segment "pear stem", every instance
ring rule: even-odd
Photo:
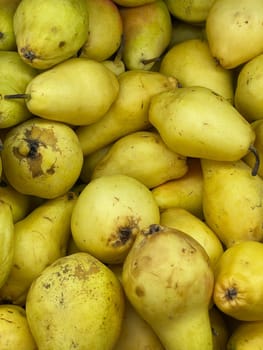
[[[249,151],[252,152],[255,157],[255,163],[253,168],[252,169],[252,173],[251,171],[252,176],[256,176],[258,172],[260,164],[260,159],[259,154],[256,148],[252,145],[249,147]]]
[[[16,94],[12,94],[4,95],[4,99],[28,99],[30,98],[30,94],[23,93],[20,93]]]

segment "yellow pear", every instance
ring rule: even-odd
[[[168,50],[163,57],[160,66],[160,72],[167,75],[175,76],[183,87],[190,86],[203,86],[209,88],[225,98],[230,102],[233,103],[234,91],[234,75],[232,70],[228,70],[219,65],[212,55],[206,40],[200,39],[192,39],[181,42],[175,45]]]
[[[86,0],[87,8],[89,19],[89,25],[87,39],[82,47],[80,51],[80,56],[86,57],[98,61],[102,61],[108,59],[116,52],[120,45],[123,32],[123,26],[119,9],[115,3],[111,0]]]
[[[71,213],[76,202],[77,197],[74,192],[70,192],[65,195],[52,199],[46,201],[35,209],[23,219],[17,222],[14,226],[14,251],[12,263],[9,275],[5,283],[0,290],[0,300],[10,302],[16,304],[24,305],[27,293],[30,286],[33,281],[45,268],[58,258],[65,255],[70,234]]]
[[[149,188],[152,188],[170,180],[182,177],[188,170],[187,162],[186,158],[170,150],[162,140],[159,134],[153,131],[138,131],[122,137],[114,143],[106,154],[96,165],[93,171],[92,176],[93,179],[104,175],[121,174],[127,175],[135,178]]]
[[[128,70],[118,76],[119,88],[119,92],[117,97],[108,111],[100,120],[89,125],[84,126],[80,126],[75,130],[80,142],[84,156],[88,155],[101,148],[132,132],[142,130],[149,129],[151,125],[148,118],[148,113],[150,101],[153,95],[163,91],[177,88],[177,80],[173,77],[168,77],[163,74],[156,72],[141,70]]]
[[[263,345],[263,321],[242,321],[236,328],[232,333],[227,343],[226,350],[236,350],[234,349],[241,350],[261,350]]]
[[[150,324],[166,350],[197,349],[212,350],[212,333],[209,315],[209,307],[213,290],[214,276],[209,262],[209,258],[201,245],[189,235],[175,229],[157,225],[152,225],[138,236],[123,264],[122,281],[125,293],[130,302],[143,319]]]
[[[158,206],[154,199],[150,190],[143,184],[137,180],[129,176],[121,174],[115,175],[110,175],[102,176],[89,182],[84,188],[78,197],[77,202],[73,210],[71,221],[71,227],[72,235],[78,249],[89,253],[105,263],[122,263],[133,243],[138,233],[153,223],[159,224],[160,215]]]
[[[62,62],[38,75],[28,83],[25,93],[27,107],[32,114],[49,120],[53,120],[73,125],[87,125],[97,121],[106,113],[118,95],[119,87],[119,83],[116,75],[101,63],[91,59],[79,58],[75,57]]]
[[[0,103],[0,128],[8,128],[20,123],[32,117],[32,113],[28,109],[24,100],[25,99],[8,99],[7,96],[15,94],[24,94],[24,93],[29,82],[38,74],[37,70],[29,66],[24,62],[16,51],[0,51],[0,92],[1,96]]]
[[[3,150],[1,154],[5,176],[12,187],[21,193],[43,198],[54,198],[67,192],[75,183],[79,176],[83,162],[83,155],[79,141],[74,131],[68,125],[58,122],[45,120],[40,118],[32,118],[10,129],[5,138]]]
[[[13,27],[13,17],[15,12],[18,5],[21,0],[1,0],[0,3],[0,50],[5,51],[15,51],[16,49],[16,40]]]
[[[263,321],[263,308],[262,304],[263,292],[263,278],[262,273],[263,263],[262,259],[263,249],[263,243],[251,240],[247,240],[226,249],[220,258],[215,273],[215,282],[213,296],[214,303],[223,313],[241,321]]]
[[[136,69],[150,70],[154,64],[155,60],[160,57],[168,46],[171,39],[172,27],[171,16],[164,1],[160,0],[156,0],[141,6],[131,7],[121,7],[119,11],[122,19],[123,27],[123,45],[122,58],[127,69],[131,70]]]
[[[225,162],[201,159],[201,164],[203,172],[203,211],[205,220],[208,225],[216,234],[225,246],[229,247],[242,241],[249,240],[261,241],[263,238],[263,180],[259,175],[251,176],[251,169],[245,162],[241,160],[234,162]]]
[[[210,321],[212,329],[213,343],[213,350],[226,350],[227,343],[230,335],[230,332],[226,321],[224,316],[225,316],[214,304],[209,310]]]
[[[235,68],[255,57],[263,52],[263,33],[262,29],[263,13],[263,2],[260,0],[215,0],[212,5],[208,13],[206,20],[206,35],[212,55],[216,58],[221,66],[227,69]]]
[[[210,89],[202,86],[195,86],[191,87],[184,87],[168,91],[162,92],[152,97],[149,109],[149,120],[157,130],[168,147],[179,154],[190,157],[203,158],[225,161],[238,160],[247,154],[255,139],[255,135],[249,123],[235,108],[230,102]]]
[[[210,260],[212,268],[215,268],[216,264],[223,252],[223,246],[221,242],[215,233],[211,230],[209,226],[199,218],[194,215],[188,211],[182,208],[169,208],[162,211],[160,217],[160,224],[164,226],[172,227],[179,230],[184,232],[194,238],[205,250]]]
[[[262,78],[263,70],[263,53],[253,58],[246,63],[244,65],[238,74],[234,100],[236,107],[239,111],[248,121],[253,122],[254,120],[263,119],[263,99],[258,91],[261,91],[263,87],[263,76]]]
[[[189,158],[187,161],[188,166],[188,170],[186,174],[180,178],[166,182],[152,189],[152,193],[161,211],[162,211],[168,208],[178,207],[183,208],[187,210],[198,217],[202,219],[203,218],[202,199],[203,181],[203,177],[200,163],[200,159],[196,158]]]
[[[15,12],[13,20],[14,31],[16,39],[17,50],[22,59],[28,64],[38,69],[47,69],[75,55],[85,42],[88,34],[88,14],[86,0],[67,0],[63,1],[43,0],[21,0]]]
[[[0,330],[1,328],[0,346],[1,350],[9,350],[13,349],[28,350],[37,350],[37,346],[31,332],[28,324],[26,312],[24,308],[20,306],[16,305],[0,305]]]

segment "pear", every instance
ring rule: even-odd
[[[134,7],[143,5],[154,2],[156,0],[112,0],[118,5],[120,5],[126,7]]]
[[[263,77],[262,79],[263,69],[262,67],[263,63],[263,53],[253,58],[248,62],[244,64],[237,77],[237,82],[234,99],[237,110],[250,122],[252,122],[259,119],[263,119],[263,100],[262,95],[258,93],[263,87]]]
[[[14,31],[16,39],[17,50],[22,59],[28,64],[38,69],[47,69],[75,55],[85,42],[87,38],[89,21],[86,0],[67,0],[54,2],[53,0],[21,0],[15,12],[13,20]]]
[[[32,114],[49,120],[53,120],[72,125],[87,125],[97,121],[107,112],[111,105],[117,97],[119,90],[119,83],[116,75],[101,63],[94,60],[82,58],[71,58],[39,74],[27,84],[25,94],[27,107]]]
[[[35,279],[30,288],[26,302],[27,320],[39,350],[61,350],[77,348],[82,349],[110,350],[114,348],[120,334],[124,310],[124,299],[122,287],[118,279],[110,269],[97,259],[87,253],[79,252],[58,259],[44,270],[39,277]]]
[[[108,59],[101,62],[101,63],[109,69],[115,74],[118,76],[126,70],[124,62],[120,59],[121,60],[110,59]]]
[[[260,0],[215,0],[212,5],[208,13],[206,20],[206,35],[212,55],[217,59],[220,65],[227,69],[235,68],[257,56],[263,52],[263,33],[262,29],[263,13],[263,2]]]
[[[80,51],[80,56],[85,57],[99,61],[105,60],[111,57],[118,49],[121,43],[123,31],[123,25],[119,9],[115,3],[111,0],[86,0],[87,8],[89,19],[89,26],[87,38]],[[109,35],[105,35],[106,32]]]
[[[160,215],[160,225],[171,227],[177,229],[186,233],[192,237],[202,245],[206,252],[209,257],[212,268],[214,269],[218,261],[224,250],[221,242],[215,233],[211,230],[209,226],[199,218],[194,215],[188,211],[182,208],[175,207],[163,210]]]
[[[123,265],[122,280],[125,293],[130,302],[143,319],[150,324],[166,350],[197,349],[212,350],[212,333],[209,315],[209,306],[213,290],[214,276],[207,254],[201,245],[194,239],[188,235],[175,229],[157,225],[151,225],[148,229],[138,235]]]
[[[189,158],[187,161],[188,166],[188,170],[186,174],[178,179],[172,180],[155,187],[151,190],[154,197],[161,211],[169,208],[178,207],[183,208],[187,210],[191,213],[199,218],[203,218],[202,200],[203,182],[203,178],[202,171],[200,163],[200,159],[196,158]]]
[[[1,350],[19,349],[22,350],[37,350],[37,346],[31,332],[28,324],[26,312],[24,308],[20,306],[16,305],[0,305],[0,326],[1,330],[0,345]]]
[[[230,332],[227,323],[225,319],[225,316],[214,304],[209,310],[210,321],[212,329],[213,341],[213,350],[226,350],[227,343],[230,335]]]
[[[0,50],[3,51],[16,51],[16,40],[13,27],[13,17],[15,12],[18,5],[21,0],[1,0],[0,3]]]
[[[177,82],[176,78],[167,76],[158,72],[147,71],[143,70],[128,70],[118,76],[119,88],[119,92],[117,97],[108,111],[102,118],[90,125],[80,126],[75,130],[80,142],[84,156],[88,155],[101,148],[132,132],[148,129],[151,127],[148,117],[148,113],[150,101],[153,95],[163,91],[177,88]]]
[[[123,35],[124,39],[123,46],[122,58],[128,70],[139,69],[150,70],[154,64],[155,60],[160,57],[168,46],[171,39],[172,27],[171,16],[165,3],[161,0],[157,0],[144,5],[133,7],[121,7],[119,11],[123,22]]]
[[[261,241],[263,238],[263,180],[259,175],[251,176],[251,168],[243,161],[227,162],[202,159],[201,162],[203,173],[203,211],[205,220],[208,225],[217,235],[226,248],[246,240],[252,240]]]
[[[190,86],[203,86],[209,88],[225,98],[230,102],[233,103],[234,95],[234,75],[232,70],[228,70],[219,65],[212,55],[206,40],[198,39],[190,39],[175,45],[168,50],[163,57],[160,66],[160,72],[167,75],[171,75],[175,76],[183,87]]]
[[[258,350],[262,349],[263,343],[263,320],[259,321],[242,321],[231,334],[228,340],[226,348],[228,350],[238,349],[247,350]]]
[[[0,128],[8,128],[16,125],[32,117],[32,113],[28,109],[24,100],[24,99],[9,100],[5,95],[19,94],[23,94],[25,91],[28,84],[38,73],[36,69],[27,65],[20,57],[16,51],[0,51],[0,93],[2,98],[0,100]]]
[[[223,313],[241,321],[263,321],[263,306],[262,308],[263,286],[262,269],[263,265],[262,258],[263,250],[263,246],[262,242],[247,240],[226,249],[220,258],[215,273],[215,282],[213,296],[214,303]]]
[[[49,265],[58,258],[65,255],[70,232],[71,213],[76,202],[77,197],[74,192],[70,192],[62,196],[52,199],[46,201],[35,209],[23,219],[14,224],[14,251],[12,263],[9,275],[5,283],[0,290],[0,300],[4,301],[8,301],[15,304],[24,305],[27,293],[30,286],[34,279],[43,271],[45,267]]]
[[[56,197],[64,194],[72,188],[79,176],[83,162],[83,155],[79,141],[74,131],[67,124],[42,119],[34,117],[10,129],[5,138],[3,149],[1,153],[4,172],[8,183],[16,190],[21,193],[47,199]]]
[[[152,97],[149,109],[149,120],[160,134],[163,140],[169,148],[178,153],[187,157],[191,157],[211,159],[225,161],[231,161],[240,159],[248,153],[255,138],[255,134],[249,123],[235,108],[230,102],[210,89],[202,86],[192,86],[162,92]]]
[[[173,17],[172,20],[172,34],[170,42],[167,49],[169,50],[170,49],[174,46],[185,41],[193,39],[199,39],[204,40],[206,39],[205,26],[203,25],[197,25],[189,23],[186,22]]]
[[[76,204],[73,210],[71,221],[71,229],[73,238],[79,250],[90,253],[104,263],[122,263],[133,243],[138,233],[150,225],[154,223],[158,224],[160,219],[159,209],[154,199],[150,190],[143,184],[137,180],[129,176],[121,174],[102,176],[89,182],[80,193]]]
[[[172,179],[179,178],[186,174],[188,168],[186,158],[170,150],[162,140],[160,136],[157,132],[149,131],[138,131],[122,137],[114,143],[106,154],[96,165],[92,174],[92,179],[107,175],[116,174],[124,174],[135,178],[149,188],[152,188]]]

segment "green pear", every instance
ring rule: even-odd
[[[35,115],[49,120],[53,120],[72,125],[87,125],[95,122],[101,118],[108,110],[117,97],[119,89],[119,83],[116,75],[107,68],[101,63],[91,59],[81,58],[74,57],[62,62],[51,68],[42,72],[29,82],[25,90],[26,106],[31,113]],[[13,99],[11,95],[9,99]]]
[[[170,12],[174,17],[178,18],[183,21],[189,23],[197,24],[200,23],[205,22],[206,19],[209,11],[214,1],[215,0],[176,0],[178,1],[170,0],[165,0],[165,2]]]
[[[237,109],[248,121],[253,122],[254,120],[263,119],[263,99],[259,91],[261,91],[263,87],[263,53],[253,58],[248,62],[244,64],[237,77],[237,82],[235,92],[234,102]]]
[[[124,174],[135,178],[149,188],[152,188],[172,179],[180,178],[187,173],[188,167],[186,158],[170,150],[165,144],[157,132],[147,131],[138,131],[122,137],[114,143],[104,157],[98,162],[93,171],[92,176],[93,179],[106,175],[117,174]]]
[[[24,100],[25,99],[8,99],[6,95],[20,94],[24,93],[28,84],[38,73],[38,72],[35,68],[31,67],[24,62],[16,51],[0,51],[0,93],[2,98],[0,100],[0,128],[8,128],[16,125],[32,117],[32,113],[28,109]]]
[[[220,65],[227,69],[235,68],[257,56],[263,52],[263,33],[262,29],[263,15],[263,2],[260,0],[214,0],[207,16],[206,23],[206,35],[212,55],[216,58]]]
[[[160,92],[177,88],[177,79],[173,77],[169,77],[161,73],[142,70],[129,70],[122,73],[118,76],[119,88],[119,92],[117,97],[106,114],[96,122],[89,125],[80,126],[75,130],[80,142],[84,156],[88,155],[101,148],[132,132],[143,130],[151,127],[148,117],[149,104],[152,96]]]
[[[202,246],[190,236],[176,229],[158,225],[152,225],[138,236],[123,264],[122,282],[126,296],[135,309],[141,316],[154,330],[166,350],[183,350],[187,349],[196,350],[213,350],[212,333],[209,315],[209,307],[212,295],[214,282],[214,275],[207,254]]]
[[[120,12],[123,24],[123,39],[124,37],[122,57],[127,69],[139,69],[150,70],[154,64],[155,60],[160,57],[168,46],[171,39],[172,26],[171,17],[166,5],[162,0],[157,0],[147,4],[134,7],[124,7],[120,8]]]
[[[149,120],[152,124],[159,132],[167,146],[179,154],[189,157],[203,158],[226,161],[237,160],[246,155],[250,150],[255,138],[255,134],[250,124],[236,109],[230,102],[210,89],[205,87],[198,86],[177,88],[172,91],[164,91],[152,97],[149,109]]]
[[[218,64],[211,54],[207,41],[200,39],[190,39],[175,45],[166,52],[162,59],[159,71],[164,74],[175,76],[183,87],[192,86],[203,86],[209,88],[233,103],[234,93],[234,75],[232,70],[228,70],[219,65]]]
[[[14,32],[13,24],[13,20],[14,14],[18,5],[21,0],[0,0],[0,50],[3,51],[16,51],[16,38]]]
[[[203,172],[203,210],[205,220],[209,227],[214,231],[225,246],[229,247],[243,241],[248,240],[262,241],[263,237],[263,179],[258,175],[252,176],[250,167],[243,160],[233,161],[219,161],[202,159],[201,164]]]
[[[14,224],[14,255],[11,270],[5,283],[0,290],[0,300],[16,304],[24,305],[29,288],[34,279],[49,265],[58,258],[66,254],[67,244],[70,234],[70,228],[71,214],[77,199],[75,192],[68,192],[67,194],[48,200],[36,208],[24,218]]]
[[[17,49],[22,59],[28,64],[39,69],[46,69],[75,55],[85,42],[88,34],[88,14],[86,0],[66,0],[62,1],[44,0],[21,0],[15,12],[13,20],[14,31],[16,39]]]
[[[85,57],[99,61],[105,60],[111,57],[118,49],[121,43],[123,31],[123,25],[119,10],[116,4],[111,0],[86,0],[88,14],[89,16],[89,26],[87,38],[80,51],[80,56]],[[105,34],[110,30],[110,35]]]

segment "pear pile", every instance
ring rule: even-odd
[[[0,0],[0,314],[0,350],[47,350],[259,350],[263,348],[263,42],[263,0]]]

